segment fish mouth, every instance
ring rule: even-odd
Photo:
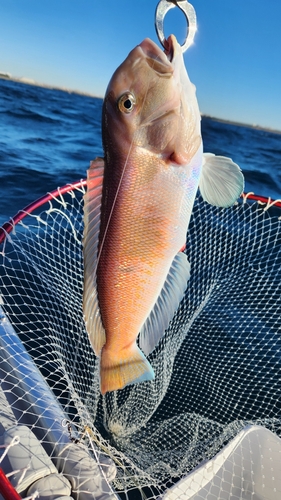
[[[176,43],[177,43],[175,38],[172,34],[167,41],[167,49],[163,52],[151,39],[147,38],[139,45],[146,59],[148,64],[152,67],[155,72],[162,74],[173,73],[173,67],[172,63],[174,52],[174,48]]]
[[[169,97],[151,113],[146,118],[142,125],[154,123],[159,120],[165,115],[167,118],[168,114],[173,114],[175,109],[179,108],[180,94],[178,88],[180,72],[181,60],[178,55],[182,56],[181,49],[174,35],[170,35],[165,42],[165,47],[164,51],[150,39],[146,38],[136,49],[141,52],[147,63],[159,76],[170,79],[173,83],[168,87],[170,88]]]

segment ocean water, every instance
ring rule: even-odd
[[[1,188],[0,207],[0,225],[30,203],[48,191],[85,177],[90,160],[102,155],[101,130],[101,120],[102,100],[97,98],[0,79],[0,184]],[[217,121],[207,117],[202,118],[202,131],[205,151],[231,157],[243,170],[246,181],[245,191],[253,191],[257,194],[274,198],[281,198],[281,134]]]

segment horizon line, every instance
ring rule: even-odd
[[[48,84],[37,82],[35,80],[24,77],[15,77],[9,74],[10,73],[0,72],[0,79],[6,80],[38,87],[45,88],[52,90],[58,90],[63,92],[72,93],[79,95],[100,99],[104,100],[104,97],[88,92],[75,89]],[[209,114],[201,113],[201,117],[208,118],[218,122],[244,127],[260,130],[266,131],[272,133],[281,134],[281,130],[256,124],[253,124],[217,117]]]

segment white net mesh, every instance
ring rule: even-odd
[[[257,464],[251,450],[261,442],[250,443],[246,451],[232,455],[228,462],[220,466],[221,476],[208,479],[197,476],[194,480],[201,493],[183,484],[179,493],[167,493],[168,489],[206,460],[210,460],[249,424],[263,426],[278,436],[281,431],[280,384],[281,346],[281,294],[280,209],[246,201],[227,209],[214,208],[197,198],[187,237],[187,253],[191,266],[191,277],[183,300],[163,339],[149,358],[155,372],[155,381],[135,385],[102,397],[99,391],[98,362],[90,345],[83,321],[82,304],[83,274],[82,244],[83,226],[83,187],[54,199],[42,208],[42,212],[26,216],[6,238],[1,247],[1,285],[2,307],[8,321],[2,325],[10,339],[10,348],[15,340],[8,327],[10,322],[23,344],[62,406],[70,424],[63,424],[68,433],[81,441],[81,446],[89,449],[99,464],[104,464],[108,455],[117,472],[105,475],[119,498],[147,499],[166,498],[252,498],[281,498],[280,474],[281,452],[270,433],[274,443],[268,453],[274,470],[266,479],[262,479],[262,463],[260,468],[262,496],[255,493]],[[31,404],[29,390],[19,392],[17,380],[12,383],[8,370],[13,371],[15,356],[5,353],[7,360],[2,386],[19,423],[23,420],[45,444],[48,429],[38,433],[38,410],[42,405],[39,399]],[[103,484],[94,498],[111,498],[111,490]],[[18,415],[20,406],[24,407],[24,419]],[[8,348],[2,345],[0,358]],[[237,473],[239,463],[243,472]]]

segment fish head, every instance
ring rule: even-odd
[[[147,38],[139,45],[131,51],[126,59],[117,69],[110,80],[106,93],[103,106],[103,141],[106,159],[110,159],[111,153],[114,159],[119,152],[125,159],[127,151],[133,147],[142,148],[161,157],[166,161],[182,165],[188,164],[200,147],[201,141],[200,114],[196,97],[195,87],[190,81],[185,68],[182,51],[174,35],[172,35],[167,39],[165,51],[161,50],[154,42]]]

